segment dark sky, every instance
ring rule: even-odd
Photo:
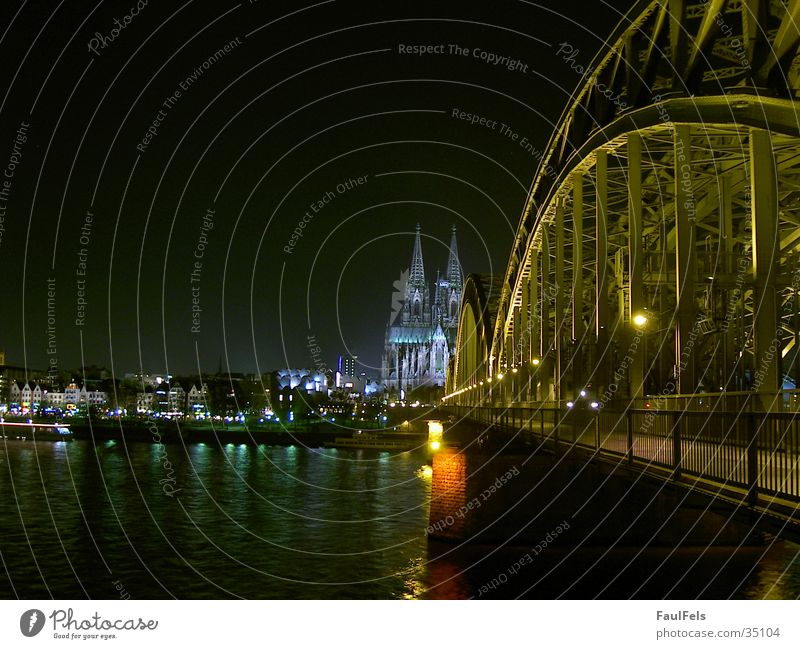
[[[94,3],[42,1],[1,3],[0,166],[7,182],[0,242],[0,287],[3,313],[0,342],[9,362],[45,369],[53,357],[63,369],[100,363],[119,375],[129,371],[191,373],[216,370],[219,358],[230,371],[267,371],[277,367],[313,365],[306,338],[314,335],[327,365],[347,351],[358,354],[368,367],[379,364],[394,282],[409,264],[415,223],[421,223],[426,269],[431,281],[446,263],[451,224],[456,223],[464,272],[503,273],[514,232],[538,161],[519,144],[526,137],[541,151],[580,77],[557,51],[561,41],[581,50],[572,61],[587,65],[630,3],[584,0],[480,2],[184,2],[149,2],[136,13],[136,0]],[[487,118],[495,127],[474,125],[453,116],[454,108]],[[521,61],[514,71],[481,58],[479,53]],[[300,239],[286,252],[293,231],[306,212],[311,215]],[[400,46],[434,45],[437,51],[420,55],[400,52]],[[516,142],[500,132],[502,123],[518,134]],[[193,326],[192,297],[202,311]],[[327,196],[329,200],[314,214],[310,206]],[[342,184],[359,177],[367,180],[349,189]],[[48,321],[48,279],[53,285]],[[204,236],[203,258],[195,257]]]

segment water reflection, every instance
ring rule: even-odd
[[[423,460],[410,454],[386,460],[380,452],[346,451],[323,456],[300,447],[126,444],[98,446],[75,440],[58,455],[54,445],[7,444],[2,456],[11,469],[0,476],[0,488],[5,494],[17,489],[20,512],[8,498],[0,507],[0,523],[8,533],[1,548],[11,568],[0,587],[3,596],[115,597],[113,580],[121,580],[131,597],[367,597],[371,598],[420,596],[426,549],[425,529],[430,486],[413,475]],[[41,504],[45,497],[58,502],[59,515],[50,518]],[[162,489],[165,480],[175,480],[173,496]],[[73,540],[60,548],[58,537]]]
[[[0,547],[8,571],[0,580],[1,597],[116,598],[120,582],[132,598],[423,598],[516,597],[549,598],[703,597],[794,598],[800,594],[799,547],[782,541],[767,548],[730,548],[666,550],[590,549],[549,551],[501,586],[486,592],[485,586],[511,566],[527,548],[446,545],[426,540],[431,482],[425,453],[390,454],[382,451],[317,449],[242,445],[168,445],[112,443],[97,445],[75,441],[51,443],[10,442],[0,446],[0,521],[3,531]],[[166,479],[175,480],[172,496],[162,488]]]

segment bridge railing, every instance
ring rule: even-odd
[[[711,412],[676,410],[572,410],[547,407],[513,407],[507,408],[448,406],[446,410],[461,419],[467,419],[486,427],[486,432],[498,431],[507,439],[538,443],[548,442],[563,450],[573,447],[590,449],[603,456],[645,468],[661,471],[667,470],[674,479],[693,478],[703,483],[743,491],[749,503],[754,503],[760,495],[800,502],[800,414],[789,412],[768,413],[748,412]]]

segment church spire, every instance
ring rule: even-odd
[[[450,287],[459,289],[462,285],[462,275],[458,255],[455,223],[452,227],[452,232],[449,255],[447,270],[447,277]]]
[[[425,276],[421,244],[421,228],[418,222],[416,226],[416,234],[410,270],[409,274],[408,285],[415,288],[420,288],[425,286]]]

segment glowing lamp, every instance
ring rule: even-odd
[[[442,422],[436,420],[428,420],[428,439],[431,451],[436,451],[440,450],[444,431]]]

